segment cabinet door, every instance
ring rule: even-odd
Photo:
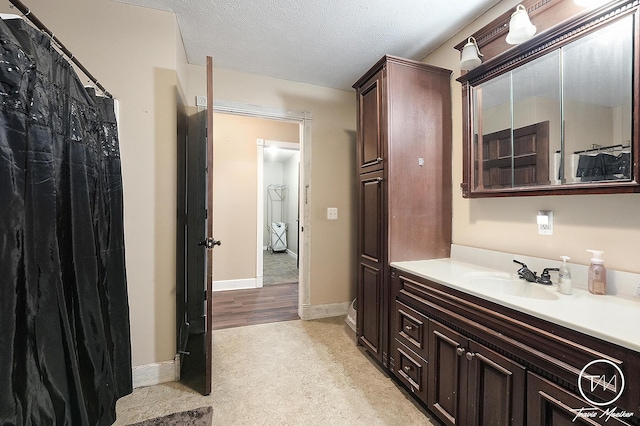
[[[383,263],[384,225],[384,189],[383,174],[381,171],[361,176],[360,180],[359,213],[359,226],[358,233],[359,253],[361,260],[365,260],[371,263],[379,264]]]
[[[527,379],[527,426],[568,426],[629,425],[618,418],[610,416],[564,389],[549,381],[529,372]],[[614,410],[619,414],[622,410]]]
[[[381,363],[386,364],[386,341],[385,330],[387,330],[388,316],[387,301],[388,293],[385,289],[385,259],[383,251],[384,239],[384,212],[383,208],[384,194],[384,187],[382,179],[382,171],[368,174],[360,179],[358,241],[358,255],[359,259],[358,280],[358,300],[357,333],[361,344]]]
[[[359,173],[365,173],[381,169],[383,166],[385,121],[383,106],[383,76],[386,68],[383,68],[370,79],[361,87],[357,90],[358,110],[358,157]]]
[[[381,362],[382,360],[381,346],[382,302],[382,284],[383,272],[378,268],[369,266],[365,263],[361,263],[360,268],[360,293],[358,297],[357,318],[357,330],[360,341],[372,355]]]
[[[501,355],[473,341],[469,341],[469,346],[465,356],[469,363],[468,378],[468,396],[467,419],[466,424],[476,426],[524,426],[526,371],[524,367]]]
[[[450,426],[462,424],[460,411],[467,406],[466,383],[468,361],[463,357],[466,351],[467,339],[460,334],[434,321],[430,321],[429,326],[430,335],[429,342],[429,357],[428,370],[429,384],[427,392],[428,407],[441,421]]]

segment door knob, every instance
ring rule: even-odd
[[[209,237],[204,240],[198,242],[198,246],[203,246],[207,249],[213,249],[215,245],[216,246],[220,246],[222,241],[216,240],[213,238]]]

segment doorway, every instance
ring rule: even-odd
[[[300,157],[300,144],[296,143],[259,139],[257,143],[258,149],[258,164],[262,158],[262,172],[258,171],[258,196],[263,198],[258,203],[258,257],[262,256],[262,264],[258,261],[257,275],[262,277],[262,285],[274,285],[299,283],[299,236],[300,232],[299,217]]]
[[[260,118],[283,123],[295,124],[294,129],[298,137],[284,140],[298,139],[299,152],[299,188],[295,191],[298,199],[295,205],[299,210],[293,217],[297,216],[300,221],[288,226],[295,228],[299,225],[299,232],[289,232],[287,246],[292,247],[294,243],[293,236],[299,236],[299,241],[295,242],[297,261],[299,265],[298,294],[297,310],[300,316],[309,302],[309,272],[310,234],[308,225],[310,218],[308,206],[310,188],[311,164],[311,150],[312,116],[310,112],[286,110],[222,101],[216,101],[214,105],[214,112],[226,115]],[[266,214],[256,215],[252,248],[249,253],[253,252],[254,279],[237,279],[221,277],[222,284],[241,284],[237,286],[228,286],[224,289],[259,288],[263,288],[263,255]],[[236,202],[238,194],[244,191],[239,189],[234,181],[232,186],[220,190],[231,192],[230,199],[232,203]],[[263,173],[263,158],[259,158],[257,165],[258,171],[254,185],[254,189],[258,179]],[[237,232],[237,228],[230,227],[216,227],[223,232]],[[260,197],[262,205],[257,207],[258,211],[264,211],[266,194]],[[237,243],[237,238],[231,235],[226,239],[233,244]],[[243,165],[242,169],[245,173],[249,173],[245,163],[237,163]],[[264,146],[258,148],[258,155],[264,154]],[[253,139],[253,149],[256,154],[256,139]],[[223,251],[217,258],[223,262]],[[215,288],[218,283],[214,282],[214,290],[222,289],[221,287]],[[224,265],[237,260],[237,256]],[[247,229],[247,223],[243,222],[242,227]],[[272,142],[275,138],[265,139]],[[225,268],[217,268],[217,272]],[[241,253],[247,253],[244,249]]]

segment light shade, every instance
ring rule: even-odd
[[[470,70],[476,67],[481,64],[480,56],[484,56],[480,52],[474,37],[469,37],[467,42],[463,48],[461,56],[461,60],[460,65],[461,70]]]
[[[530,39],[537,31],[536,27],[530,21],[527,11],[523,5],[518,5],[515,12],[512,14],[509,25],[509,32],[506,38],[506,42],[513,45],[519,44]]]
[[[610,0],[574,0],[575,4],[579,6],[588,7],[596,7],[605,4],[606,2]]]

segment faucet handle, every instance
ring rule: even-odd
[[[524,279],[527,281],[532,282],[536,282],[538,279],[535,272],[531,271],[527,266],[526,264],[515,259],[512,261],[523,266],[517,271],[519,278]]]
[[[513,259],[513,262],[518,264],[525,268],[527,268],[527,265],[526,264],[515,259]]]
[[[549,271],[559,271],[559,268],[544,268],[544,269],[541,275],[536,281],[540,284],[547,285],[551,285],[552,283]]]

